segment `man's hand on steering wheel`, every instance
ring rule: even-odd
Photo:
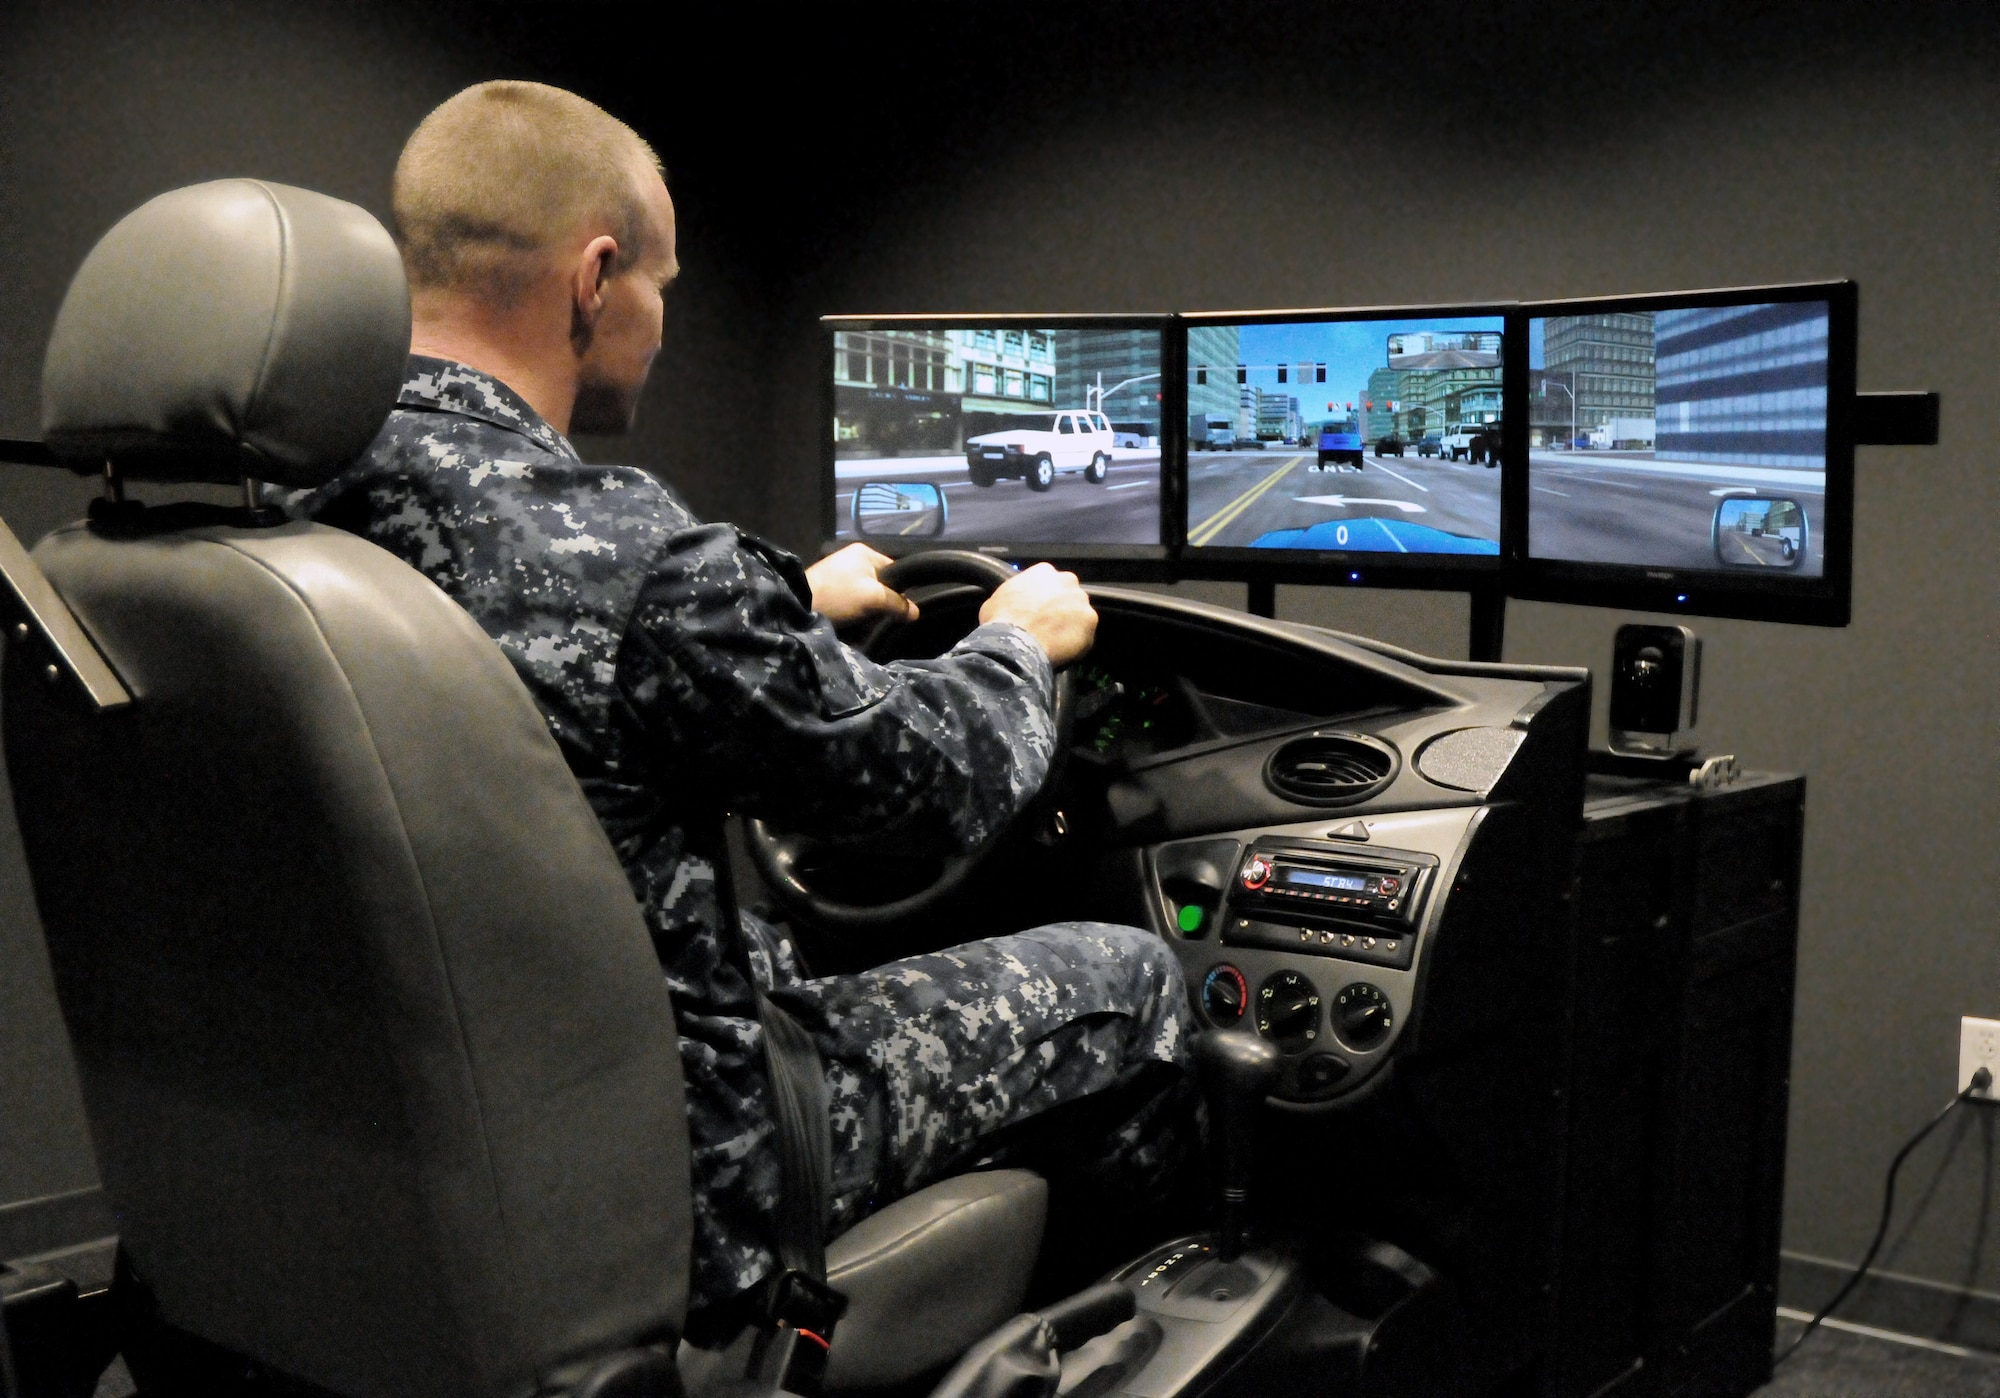
[[[920,613],[917,605],[879,580],[880,571],[893,563],[893,559],[858,541],[810,565],[805,572],[812,591],[813,609],[828,618],[838,628],[847,628],[857,623],[884,619],[900,622],[914,621]]]
[[[1060,572],[1046,562],[1038,563],[998,586],[983,604],[979,613],[980,623],[1009,622],[1028,632],[1042,646],[1053,666],[1060,667],[1082,656],[1091,648],[1098,618],[1075,573]]]
[[[988,594],[979,614],[980,622],[1005,621],[1026,629],[1059,667],[1083,655],[1094,638],[1097,616],[1077,578],[1043,563],[1017,574],[999,559],[974,553],[945,550],[915,554],[893,563],[884,578],[873,576],[877,562],[890,563],[878,552],[856,544],[814,565],[816,570],[851,555],[840,567],[865,571],[874,593],[900,599],[900,588],[943,586],[980,589]],[[928,913],[954,893],[1005,832],[998,832],[978,851],[946,858],[928,885],[877,903],[852,903],[816,890],[806,877],[812,841],[778,831],[759,818],[745,825],[748,852],[774,896],[794,919],[827,931],[864,931]],[[1051,716],[1055,742],[1050,776],[1055,775],[1068,748],[1076,688],[1069,672],[1058,672]],[[862,649],[875,650],[898,626],[903,614],[878,602],[874,609],[848,613],[858,620],[874,615],[878,622]],[[819,577],[809,571],[819,603]],[[839,621],[833,611],[819,606],[821,613]]]

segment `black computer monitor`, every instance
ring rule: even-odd
[[[934,547],[968,548],[1010,559],[1048,558],[1116,576],[1164,575],[1178,503],[1181,396],[1169,316],[962,315],[954,316],[841,316],[822,319],[828,430],[822,444],[826,537],[837,545],[861,539],[892,555]]]
[[[1496,583],[1501,568],[1505,390],[1504,305],[1187,314],[1182,318],[1187,412],[1184,541],[1179,567],[1183,576],[1420,588],[1472,588]]]
[[[1857,297],[1850,281],[1538,303],[1515,308],[1510,328],[1526,345],[1526,367],[1507,411],[1525,429],[1525,467],[1511,483],[1522,531],[1510,548],[1509,591],[1514,596],[1629,609],[1830,625],[1847,624],[1850,598]]]

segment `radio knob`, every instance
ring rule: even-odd
[[[1382,894],[1386,896],[1393,897],[1400,891],[1401,885],[1400,879],[1394,876],[1383,876],[1380,881],[1379,887]]]
[[[1263,856],[1253,856],[1244,867],[1241,876],[1241,883],[1245,889],[1254,890],[1264,887],[1269,881],[1272,874],[1272,866]]]

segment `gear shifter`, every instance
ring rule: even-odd
[[[1234,1261],[1242,1252],[1247,1221],[1248,1192],[1254,1164],[1254,1139],[1261,1104],[1277,1081],[1281,1056],[1273,1046],[1254,1035],[1238,1032],[1211,1031],[1194,1037],[1190,1046],[1209,1113],[1212,1146],[1222,1200],[1220,1220],[1219,1261]]]

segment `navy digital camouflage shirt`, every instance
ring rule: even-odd
[[[829,837],[868,835],[931,848],[969,849],[1003,824],[1040,784],[1051,754],[1052,668],[1038,643],[1011,624],[983,625],[941,659],[878,665],[837,640],[829,622],[812,612],[805,572],[796,558],[730,525],[698,522],[672,491],[642,469],[584,464],[569,443],[504,383],[459,363],[413,356],[398,406],[360,462],[325,486],[289,500],[292,511],[364,535],[421,571],[456,601],[497,641],[528,686],[625,866],[670,981],[687,1081],[695,1197],[695,1304],[722,1299],[771,1265],[760,1202],[773,1197],[777,1178],[754,998],[728,948],[716,879],[726,811],[779,818],[788,829]],[[783,953],[757,949],[752,962],[780,986],[798,979]]]

